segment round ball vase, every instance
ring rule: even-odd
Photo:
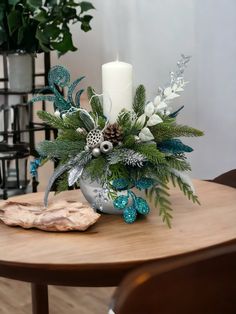
[[[85,198],[90,204],[92,206],[98,210],[103,213],[121,215],[123,212],[123,210],[120,210],[114,207],[113,202],[108,196],[106,192],[104,195],[104,199],[105,197],[106,201],[102,202],[102,208],[99,208],[95,201],[96,198],[99,190],[102,190],[102,186],[96,181],[92,181],[89,179],[81,178],[80,181],[80,188]],[[118,195],[126,195],[126,191],[121,191],[123,192],[118,192]]]

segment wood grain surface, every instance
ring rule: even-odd
[[[57,233],[49,233],[36,230],[26,230],[10,227],[0,224],[0,276],[39,283],[82,286],[108,286],[117,285],[126,273],[144,262],[179,255],[224,242],[236,238],[236,190],[219,184],[195,180],[195,186],[201,202],[201,206],[195,205],[188,201],[178,189],[171,189],[171,199],[173,206],[173,226],[170,230],[162,223],[158,214],[158,210],[152,207],[151,214],[131,225],[127,225],[120,216],[110,215],[103,215],[96,224],[85,232],[73,232],[65,234]],[[76,190],[62,193],[55,197],[51,195],[50,200],[54,201],[59,198],[84,201],[80,191]],[[15,197],[10,200],[26,201],[38,204],[43,201],[43,192]]]
[[[120,216],[110,215],[103,215],[99,221],[86,232],[73,232],[65,234],[44,232],[36,230],[24,230],[20,228],[8,227],[0,223],[0,261],[8,261],[18,263],[64,264],[113,263],[155,259],[187,252],[236,238],[236,190],[219,184],[200,181],[195,181],[195,186],[201,202],[201,206],[195,205],[190,202],[176,189],[171,190],[171,198],[174,216],[172,229],[168,229],[161,221],[157,209],[153,208],[150,215],[131,225],[127,225]],[[80,200],[84,201],[81,192],[77,190],[61,193],[54,198],[52,194],[49,200],[53,201],[58,198]],[[31,202],[37,204],[43,201],[43,192],[15,197],[10,199]]]

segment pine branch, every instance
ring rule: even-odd
[[[61,131],[58,136],[57,139],[62,140],[74,141],[78,141],[82,142],[85,147],[86,140],[85,142],[85,134],[77,132],[76,130],[72,129],[65,129]]]
[[[98,97],[99,96],[94,96],[95,94],[92,88],[93,87],[88,87],[87,89],[87,93],[89,101],[91,100],[91,102],[90,102],[93,113],[98,116],[103,116],[103,107]],[[91,99],[92,97],[92,101]]]
[[[129,179],[130,175],[130,173],[124,165],[120,163],[115,164],[111,165],[109,167],[110,172],[109,177],[109,181],[113,181],[113,180],[122,178]]]
[[[169,168],[173,168],[179,171],[190,171],[191,169],[191,167],[189,163],[184,159],[180,159],[176,156],[166,156],[166,158],[165,158],[169,167]]]
[[[156,182],[164,184],[168,182],[169,174],[170,173],[169,168],[167,164],[159,164],[155,165],[151,164],[147,164],[146,166],[142,168],[142,175],[139,176],[142,177],[148,177],[154,179]]]
[[[126,136],[123,140],[123,146],[127,148],[132,148],[132,147],[135,143],[135,139],[134,135],[130,135]]]
[[[80,127],[83,127],[84,125],[82,119],[80,117],[79,111],[75,111],[77,112],[74,112],[70,114],[66,115],[67,116],[63,119],[64,123],[64,126],[65,124],[66,128],[70,129],[74,129],[75,130]]]
[[[147,144],[142,143],[138,143],[132,148],[136,151],[140,153],[147,158],[147,160],[154,164],[164,164],[166,163],[165,156],[163,153],[158,150],[155,143]]]
[[[186,183],[182,181],[180,177],[177,176],[172,173],[170,175],[171,182],[175,188],[177,184],[179,188],[190,201],[191,199],[193,203],[198,203],[196,204],[200,205],[200,202],[197,195],[194,194],[190,186]]]
[[[70,156],[76,156],[84,147],[84,143],[83,143],[76,141],[77,142],[66,140],[67,141],[62,141],[58,139],[54,141],[48,141],[46,140],[40,143],[37,148],[38,153],[43,157],[46,157],[50,159],[67,159],[69,155]]]
[[[146,98],[146,94],[145,87],[143,85],[139,85],[136,90],[135,97],[134,95],[133,109],[135,113],[139,116],[144,113],[144,109]]]
[[[166,123],[164,122],[152,127],[150,127],[150,129],[157,143],[159,143],[165,140],[181,137],[193,137],[202,136],[203,132],[197,129],[188,126],[182,125],[178,125],[174,123]]]
[[[37,112],[38,117],[47,124],[54,128],[60,129],[64,129],[68,127],[64,124],[64,120],[61,118],[47,112],[42,110]]]
[[[122,110],[119,114],[117,120],[117,124],[122,128],[124,133],[127,134],[125,133],[130,134],[128,133],[132,126],[131,113],[125,110]]]
[[[106,160],[103,156],[99,156],[98,158],[93,159],[89,162],[85,168],[85,170],[92,182],[93,181],[98,181],[103,182],[104,180],[105,171],[104,170],[106,166]]]
[[[155,207],[159,207],[159,214],[161,217],[163,222],[166,223],[169,228],[171,228],[171,219],[173,218],[171,214],[170,213],[172,210],[171,206],[170,208],[171,203],[168,198],[169,197],[169,193],[167,192],[168,188],[167,186],[158,185],[151,188],[147,191],[146,190],[146,194],[150,201],[154,200],[154,203]]]

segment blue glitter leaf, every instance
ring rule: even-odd
[[[137,211],[138,212],[143,215],[147,215],[150,211],[150,209],[147,203],[144,199],[140,197],[136,197],[135,202],[134,200],[135,208]]]
[[[154,180],[150,178],[142,178],[138,180],[135,183],[136,188],[138,188],[140,190],[145,189],[149,189],[152,185],[153,187],[154,181]]]
[[[55,96],[49,95],[43,95],[39,96],[36,96],[31,99],[30,102],[45,101],[53,101],[54,103],[55,99]]]
[[[137,213],[134,207],[128,207],[124,209],[123,214],[124,221],[129,224],[133,223],[133,221],[134,223],[137,217]]]
[[[124,190],[126,190],[128,188],[129,184],[128,180],[124,178],[119,178],[114,180],[113,180],[112,184],[113,188],[119,191]]]
[[[182,106],[174,112],[170,114],[169,113],[169,117],[174,118],[176,118],[179,113],[184,107],[185,106]]]
[[[193,150],[190,146],[183,144],[181,140],[177,139],[168,139],[170,140],[166,140],[160,143],[158,143],[158,148],[161,152],[174,154],[185,153],[185,152],[188,153],[193,151]]]
[[[64,87],[68,85],[70,81],[70,74],[68,70],[62,66],[57,65],[53,67],[52,67],[50,71],[49,72],[48,76],[48,80],[51,86],[55,84],[59,86],[60,87]]]
[[[128,196],[122,195],[118,196],[113,202],[115,208],[116,207],[118,209],[122,210],[127,206],[128,202]]]
[[[78,91],[75,96],[75,105],[76,107],[80,107],[80,99],[81,95],[84,91],[84,89],[82,89]]]
[[[75,106],[75,104],[73,98],[73,93],[76,87],[80,82],[80,81],[84,79],[86,77],[82,76],[84,77],[81,77],[77,79],[69,86],[68,91],[67,101],[71,103],[71,104]],[[81,90],[79,91],[80,93],[81,96]]]

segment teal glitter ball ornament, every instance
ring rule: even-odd
[[[146,215],[150,212],[150,208],[147,203],[143,198],[139,197],[138,196],[135,200],[135,208],[139,214]]]
[[[137,213],[135,208],[133,207],[128,207],[124,209],[123,214],[124,221],[129,224],[133,223],[133,221],[134,223],[137,217]]]
[[[114,180],[113,180],[112,184],[113,188],[119,191],[126,190],[128,187],[129,183],[127,179],[123,178],[118,178]]]
[[[127,206],[128,202],[128,196],[122,195],[119,196],[115,199],[113,203],[115,208],[122,210]]]
[[[151,188],[150,187],[154,184],[154,180],[151,178],[142,178],[138,180],[135,183],[136,188],[140,189],[139,190]]]

